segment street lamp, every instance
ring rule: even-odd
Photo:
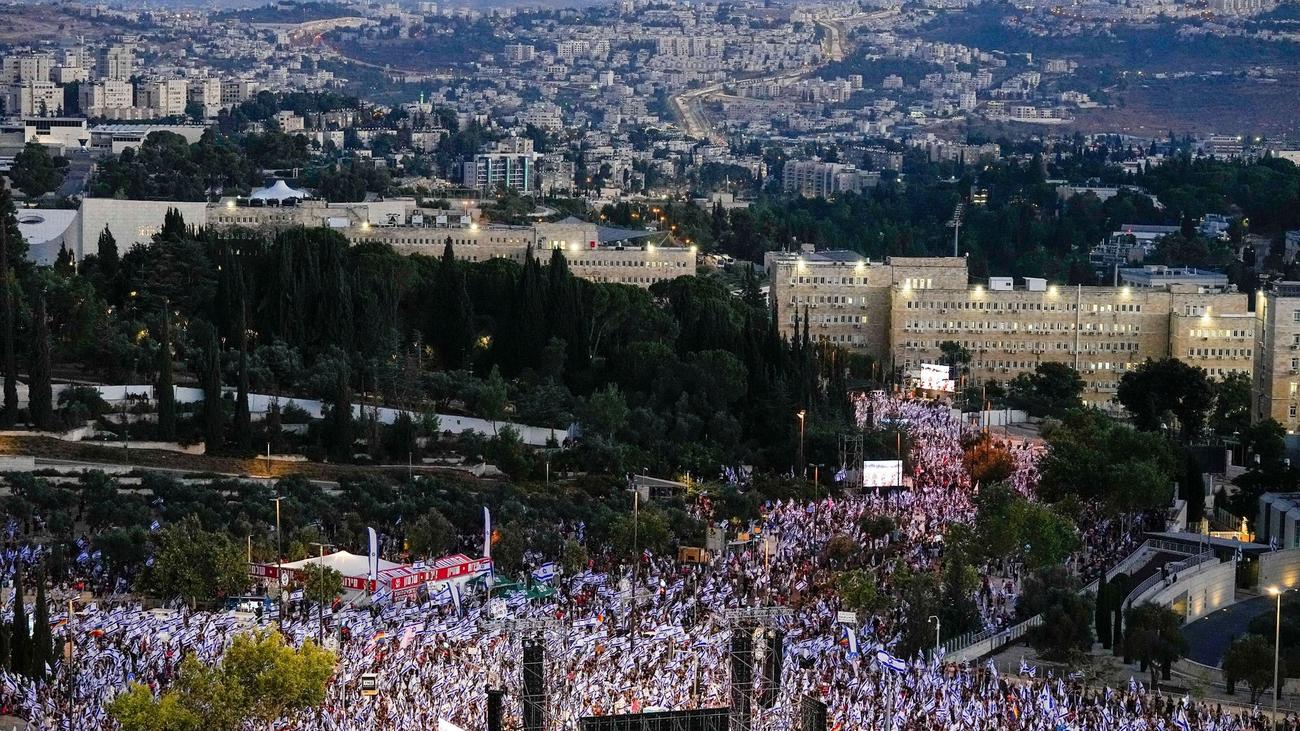
[[[1281,598],[1284,590],[1277,586],[1268,586],[1267,591],[1276,598],[1274,664],[1273,687],[1272,686],[1273,709],[1270,727],[1276,727],[1279,696],[1279,667],[1280,643]]]
[[[796,417],[799,419],[800,425],[799,454],[797,464],[804,465],[804,442],[806,415],[806,410],[801,409],[796,413]]]
[[[927,623],[933,622],[935,626],[935,658],[938,660],[940,648],[940,629],[941,621],[939,615],[930,615],[927,619]]]
[[[271,498],[275,504],[276,520],[277,566],[277,582],[278,592],[277,596],[278,616],[278,624],[281,631],[283,631],[284,614],[283,599],[284,588],[283,583],[283,560],[281,536],[281,501],[285,498],[282,496]]]

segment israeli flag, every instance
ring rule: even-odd
[[[876,655],[876,659],[879,664],[885,668],[898,673],[903,673],[907,671],[908,667],[907,662],[882,649],[877,651]]]
[[[547,562],[531,573],[533,577],[537,582],[547,583],[553,580],[559,573],[557,566],[552,562]]]
[[[150,526],[150,532],[157,532],[160,528],[160,524],[158,520],[153,520]]]
[[[1189,723],[1186,717],[1185,712],[1180,710],[1179,714],[1175,717],[1174,722],[1175,726],[1181,731],[1192,731]]]
[[[850,660],[859,657],[858,640],[855,629],[852,626],[846,625],[843,628],[847,641],[848,647],[847,656]]]
[[[369,542],[369,579],[373,581],[377,579],[379,560],[379,546],[377,533],[373,527],[367,527]]]

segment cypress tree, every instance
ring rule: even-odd
[[[68,277],[75,273],[76,267],[71,252],[67,249],[66,245],[61,244],[53,268],[61,276]]]
[[[530,245],[527,250],[525,263],[516,288],[513,312],[514,316],[513,333],[505,362],[506,366],[516,372],[522,367],[534,365],[546,342],[545,292],[543,287],[540,266]]]
[[[54,659],[53,639],[49,621],[49,613],[46,599],[44,574],[38,574],[31,649],[30,656],[30,675],[34,678],[45,678],[47,667]]]
[[[116,277],[119,265],[119,253],[116,241],[109,228],[106,224],[103,230],[99,235],[97,242],[97,263],[100,270],[110,280]]]
[[[220,350],[215,327],[208,323],[202,323],[201,335],[197,339],[200,344],[200,370],[199,377],[204,393],[204,403],[203,408],[206,451],[210,453],[218,453],[224,448],[224,418],[221,400],[222,396],[221,389]]]
[[[14,582],[15,598],[13,612],[12,632],[10,644],[11,652],[10,669],[17,673],[26,674],[30,666],[30,640],[28,636],[28,622],[24,603],[23,580],[21,562],[16,562],[15,567]]]
[[[158,375],[155,387],[155,395],[158,405],[158,415],[159,437],[164,441],[173,441],[176,436],[176,408],[173,378],[173,360],[169,301],[165,299],[162,314],[161,337],[159,352]]]
[[[436,279],[434,297],[436,306],[430,314],[431,320],[426,332],[429,339],[436,344],[446,366],[455,370],[463,365],[472,346],[475,333],[474,324],[474,313],[461,264],[455,260],[451,236],[447,237]]]
[[[239,314],[240,337],[240,346],[238,368],[238,379],[234,426],[235,430],[235,446],[241,453],[246,454],[252,451],[252,431],[249,401],[248,341],[246,324],[241,302],[241,310]]]
[[[184,239],[188,233],[182,213],[177,208],[168,208],[165,214],[163,224],[155,239],[160,242],[178,242]]]
[[[0,286],[3,290],[0,294],[0,315],[2,331],[0,335],[0,348],[3,359],[4,381],[3,411],[0,415],[0,425],[11,426],[16,422],[18,413],[17,368],[15,349],[15,325],[17,306],[15,294],[16,283],[10,265],[12,256],[16,262],[19,236],[8,187],[0,185]]]
[[[34,314],[34,339],[32,359],[29,371],[29,421],[37,430],[50,430],[55,428],[53,409],[51,374],[51,358],[50,337],[44,292],[37,290]]]
[[[345,362],[341,366],[337,375],[335,396],[331,413],[330,444],[331,459],[341,462],[350,461],[352,457],[354,438],[352,404],[349,370]]]

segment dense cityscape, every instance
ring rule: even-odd
[[[1300,436],[1300,6],[1292,0],[1080,0],[1071,4],[961,0],[490,2],[391,0],[9,0],[0,14],[0,729],[126,731],[1300,731]]]

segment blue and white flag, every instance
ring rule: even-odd
[[[153,520],[150,526],[150,532],[157,532],[160,528],[160,524],[158,520]]]
[[[379,545],[377,533],[373,527],[368,527],[369,549],[369,579],[373,581],[378,579],[379,555]]]
[[[532,576],[537,582],[548,583],[554,579],[559,573],[558,568],[554,562],[547,562],[532,572]]]
[[[483,509],[484,521],[484,545],[482,555],[486,558],[491,558],[492,531],[490,510],[485,505]]]
[[[876,661],[885,668],[900,673],[906,672],[908,668],[908,664],[903,660],[891,654],[885,650],[881,649],[876,652]]]

